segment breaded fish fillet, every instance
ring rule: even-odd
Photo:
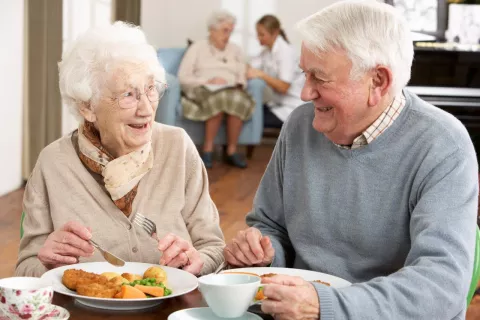
[[[79,295],[92,297],[105,298],[113,298],[120,290],[121,286],[117,286],[113,284],[109,283],[102,284],[96,283],[82,283],[77,285],[77,292]]]
[[[69,269],[64,272],[62,278],[62,282],[68,289],[76,291],[79,284],[88,284],[92,283],[105,284],[108,282],[107,278],[103,276],[81,270],[73,269]]]

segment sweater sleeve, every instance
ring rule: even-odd
[[[458,150],[443,159],[423,177],[418,189],[414,190],[416,201],[412,206],[410,222],[411,246],[404,267],[389,276],[376,278],[367,282],[355,284],[349,287],[337,289],[314,283],[319,297],[322,320],[339,319],[452,319],[461,314],[466,307],[466,296],[472,276],[475,246],[476,218],[478,191],[477,164],[473,148],[468,148],[467,152]]]
[[[202,47],[201,48],[201,43],[193,43],[187,50],[182,59],[181,63],[179,67],[178,74],[179,81],[182,86],[184,90],[189,89],[205,84],[210,79],[200,77],[195,74],[196,66],[198,62]]]
[[[285,144],[284,139],[284,130],[283,128],[278,139],[271,158],[264,175],[261,181],[256,194],[252,211],[247,215],[246,220],[247,225],[259,229],[264,236],[269,236],[275,251],[275,255],[271,266],[278,267],[292,267],[295,255],[292,245],[288,236],[284,215],[283,194],[283,176]]]
[[[182,213],[194,247],[198,250],[204,263],[201,275],[207,274],[212,272],[224,261],[223,250],[225,246],[224,237],[219,222],[219,215],[216,207],[209,194],[209,185],[207,172],[193,142],[184,131],[185,138],[187,141],[187,161],[186,165],[188,174],[186,178],[185,197],[186,201]]]
[[[49,234],[53,232],[53,224],[51,218],[48,204],[46,198],[46,191],[43,185],[42,176],[39,169],[34,169],[26,187],[23,200],[23,212],[24,216],[20,226],[23,231],[23,236],[20,241],[19,252],[15,272],[15,276],[27,276],[38,277],[48,270],[40,261],[37,257],[39,251],[46,240]]]

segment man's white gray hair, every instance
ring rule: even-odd
[[[106,75],[123,63],[146,64],[156,81],[165,82],[165,71],[158,61],[156,50],[148,44],[145,35],[141,29],[133,25],[118,21],[110,25],[91,28],[77,38],[62,54],[62,60],[59,64],[59,78],[60,90],[62,98],[69,107],[78,120],[82,119],[78,111],[79,103],[91,103],[98,99],[106,80]]]
[[[234,16],[229,12],[225,10],[221,10],[219,11],[213,12],[210,16],[207,21],[207,26],[209,30],[212,29],[217,29],[219,25],[225,22],[228,22],[234,24],[236,23],[236,17]]]
[[[352,70],[351,77],[356,78],[365,72],[379,65],[388,66],[392,71],[393,76],[392,91],[394,95],[398,94],[406,85],[410,79],[414,50],[410,30],[405,20],[396,9],[387,4],[372,0],[355,1],[342,1],[329,6],[299,22],[297,28],[301,35],[303,42],[308,49],[316,53],[340,48],[345,50],[352,63]]]

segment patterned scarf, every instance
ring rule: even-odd
[[[128,217],[132,211],[132,204],[137,193],[138,184],[141,179],[153,166],[153,155],[150,142],[139,150],[130,153],[117,158],[115,158],[101,145],[99,131],[94,127],[93,123],[85,121],[83,124],[80,124],[78,132],[78,139],[80,154],[80,158],[84,165],[92,171],[103,176],[106,189],[116,206]]]

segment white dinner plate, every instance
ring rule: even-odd
[[[215,315],[211,309],[207,307],[197,308],[185,309],[177,311],[169,315],[168,320],[225,320],[225,318],[221,318]],[[263,319],[259,316],[249,312],[246,312],[243,316],[235,319],[236,320],[261,320]]]
[[[272,273],[284,275],[297,276],[301,277],[307,281],[311,281],[318,280],[329,283],[331,287],[337,288],[341,288],[350,286],[352,284],[350,282],[341,278],[331,275],[319,272],[299,269],[288,268],[266,267],[252,267],[250,268],[245,268],[231,269],[220,272],[223,273],[228,273],[243,272],[252,273],[256,274],[260,276],[265,274]]]
[[[116,267],[106,262],[93,262],[89,263],[82,263],[55,268],[43,274],[41,278],[45,279],[51,282],[55,292],[73,297],[80,303],[90,307],[115,310],[134,310],[148,308],[155,306],[163,302],[164,300],[185,294],[196,289],[198,285],[198,281],[195,276],[183,270],[169,267],[145,263],[133,262],[128,262],[122,267]],[[154,297],[143,299],[129,299],[101,298],[82,296],[67,288],[62,283],[62,277],[65,270],[70,269],[80,269],[89,272],[100,274],[104,272],[131,273],[141,275],[151,266],[161,267],[167,274],[167,278],[166,287],[172,290],[172,294],[164,297]]]

